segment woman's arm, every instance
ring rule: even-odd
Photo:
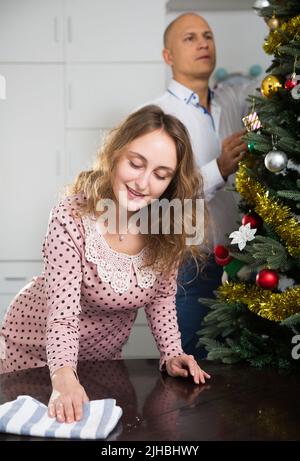
[[[175,297],[177,289],[176,272],[169,277],[163,277],[163,275],[157,275],[158,278],[156,282],[156,295],[150,303],[145,306],[145,311],[149,325],[156,342],[160,355],[160,367],[161,369],[169,358],[177,356],[183,353],[181,342],[181,336],[178,327],[175,303]]]
[[[82,417],[83,411],[82,404],[89,400],[87,395],[84,389],[79,382],[77,375],[71,367],[62,367],[54,372],[51,377],[52,385],[52,392],[48,406],[49,417],[56,417],[59,422],[64,422],[71,423],[75,421],[79,421]]]
[[[82,257],[83,238],[78,222],[73,216],[70,199],[66,199],[53,209],[50,219],[43,250],[45,265],[44,273],[47,309],[46,347],[48,364],[51,376],[53,390],[49,403],[49,414],[57,417],[58,421],[72,422],[76,419],[80,419],[82,415],[82,404],[87,399],[87,395],[75,375],[76,371],[79,346],[79,317],[81,310],[80,302],[82,274]]]
[[[81,310],[80,302],[82,274],[81,261],[81,249],[79,245],[83,245],[83,238],[79,230],[78,224],[72,215],[71,205],[66,200],[53,209],[49,223],[47,235],[44,243],[43,252],[45,265],[44,272],[47,312],[46,347],[48,365],[51,376],[55,370],[67,366],[76,370],[79,345],[79,317]]]
[[[193,376],[194,382],[198,384],[205,383],[205,379],[210,377],[205,371],[201,369],[197,362],[192,355],[188,355],[183,352],[181,344],[181,337],[178,326],[175,299],[177,287],[177,271],[166,278],[162,277],[158,282],[157,294],[153,301],[146,306],[145,310],[150,327],[161,355],[160,360],[160,368],[165,368],[169,375],[174,377],[179,376],[184,377]]]

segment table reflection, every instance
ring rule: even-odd
[[[92,362],[84,362],[79,364],[78,373],[81,382],[91,400],[110,398],[115,398],[118,404],[123,410],[123,415],[118,425],[108,438],[108,440],[114,440],[125,437],[130,440],[142,440],[146,429],[148,433],[161,433],[165,439],[176,440],[180,438],[180,427],[178,423],[180,411],[184,406],[192,408],[198,403],[200,394],[210,385],[196,385],[190,380],[169,377],[160,373],[156,362],[146,367],[140,378],[139,385],[134,381],[135,373],[130,370],[130,361],[114,360],[116,361]],[[48,367],[29,369],[1,375],[1,403],[16,399],[20,395],[30,395],[47,405],[51,391],[51,387]],[[137,387],[140,395],[139,403],[137,396]],[[149,383],[152,384],[149,392]]]

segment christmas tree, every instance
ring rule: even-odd
[[[300,173],[300,0],[271,0],[262,2],[258,0],[254,6],[269,26],[269,34],[263,45],[265,52],[273,56],[272,62],[261,84],[261,95],[250,97],[250,114],[243,120],[248,132],[244,138],[248,145],[248,151],[237,172],[235,187],[241,198],[241,210],[244,215],[240,229],[230,235],[232,245],[229,249],[219,245],[215,249],[215,260],[224,267],[227,279],[217,291],[215,300],[204,300],[210,307],[199,335],[199,344],[205,345],[210,360],[220,360],[224,363],[247,362],[256,367],[273,366],[280,368],[300,367]]]

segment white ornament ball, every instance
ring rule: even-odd
[[[265,166],[270,172],[275,173],[279,172],[286,168],[288,161],[287,155],[282,151],[276,150],[271,150],[265,157],[264,162]]]
[[[299,83],[291,90],[291,94],[293,98],[293,99],[298,100],[300,99],[300,83]]]
[[[258,10],[259,10],[266,7],[270,6],[270,4],[268,0],[256,0],[254,3],[253,8],[257,9]]]

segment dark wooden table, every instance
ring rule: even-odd
[[[170,378],[159,373],[157,360],[123,360],[125,361],[89,362],[79,364],[78,371],[82,383],[85,387],[90,399],[115,398],[122,408],[124,413],[117,427],[107,440],[112,441],[182,441],[259,440],[273,441],[290,440],[300,440],[300,407],[299,403],[300,375],[291,373],[280,373],[275,370],[259,370],[248,366],[215,364],[202,362],[202,367],[212,375],[210,382],[204,385],[196,385],[190,380]],[[44,367],[0,375],[0,398],[2,403],[15,399],[18,395],[27,394],[47,404],[50,393],[50,384],[48,368]],[[39,440],[33,437],[23,437],[7,434],[0,434],[0,440]]]

